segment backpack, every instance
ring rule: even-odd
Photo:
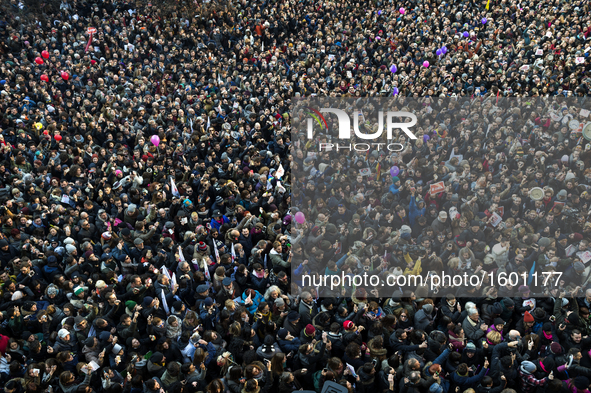
[[[313,374],[313,381],[314,389],[316,392],[317,393],[321,393],[320,378],[321,380],[322,374],[322,370],[319,370]]]

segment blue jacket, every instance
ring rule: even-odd
[[[278,343],[282,351],[287,354],[288,353],[292,351],[293,351],[297,352],[302,343],[298,337],[292,339],[291,341],[287,340],[278,340]]]
[[[256,294],[254,298],[251,298],[252,302],[252,304],[248,306],[245,305],[245,306],[250,314],[254,314],[255,313],[260,302],[264,301],[264,297],[257,291],[255,291]],[[242,299],[243,303],[246,300],[247,296],[245,292],[243,292],[242,295]]]
[[[399,187],[398,187],[394,184],[392,184],[389,188],[389,190],[392,194],[397,195],[399,192]]]
[[[24,101],[23,100],[23,104],[19,109],[21,112],[26,109],[26,110],[30,110],[36,107],[36,102],[29,100],[28,103],[24,103]]]
[[[129,253],[124,250],[125,249],[120,250],[116,247],[114,247],[111,252],[113,257],[116,259],[120,258],[118,257],[124,254],[127,255],[129,255]]]
[[[301,264],[293,271],[292,276],[292,282],[296,283],[301,286],[304,273],[305,274],[309,274],[311,273],[311,269],[306,265]]]
[[[208,353],[208,355],[204,362],[206,366],[210,364],[209,363],[215,359],[216,359],[216,350],[214,345],[210,342],[208,342],[206,346],[201,344],[198,345]]]
[[[230,223],[230,221],[224,214],[222,217],[222,221],[221,223],[214,219],[211,220],[210,224],[212,229],[215,229],[219,231],[220,227],[224,224],[226,223]]]
[[[421,216],[425,216],[426,211],[426,207],[419,209],[416,203],[416,199],[415,196],[411,196],[409,207],[409,221],[411,225],[411,227],[414,226],[415,222],[416,219]]]

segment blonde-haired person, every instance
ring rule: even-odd
[[[482,340],[482,344],[485,349],[498,344],[502,342],[502,337],[500,333],[496,331],[489,331],[486,335],[486,339]]]
[[[460,259],[457,257],[453,257],[455,258],[451,258],[447,263],[447,266],[451,269],[455,271],[459,270],[460,264]]]

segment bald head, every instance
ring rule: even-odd
[[[510,330],[508,334],[509,341],[513,341],[518,340],[521,338],[521,335],[519,331],[515,330]]]

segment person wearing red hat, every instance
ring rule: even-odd
[[[518,321],[516,328],[517,331],[519,331],[522,337],[533,332],[532,331],[535,322],[535,318],[533,316],[529,311],[525,311],[524,315],[522,319]]]
[[[305,328],[301,331],[300,336],[300,341],[305,344],[306,343],[311,343],[316,337],[316,328],[311,324],[307,324]]]
[[[209,247],[204,241],[200,241],[194,249],[193,257],[195,261],[193,263],[197,264],[201,268],[203,268],[205,262],[208,267],[213,262],[211,258],[211,251]]]
[[[363,340],[362,341],[361,333],[364,329],[364,326],[358,326],[353,322],[349,320],[343,322],[344,333],[343,334],[343,343],[346,347],[349,343],[354,342],[361,345]]]

